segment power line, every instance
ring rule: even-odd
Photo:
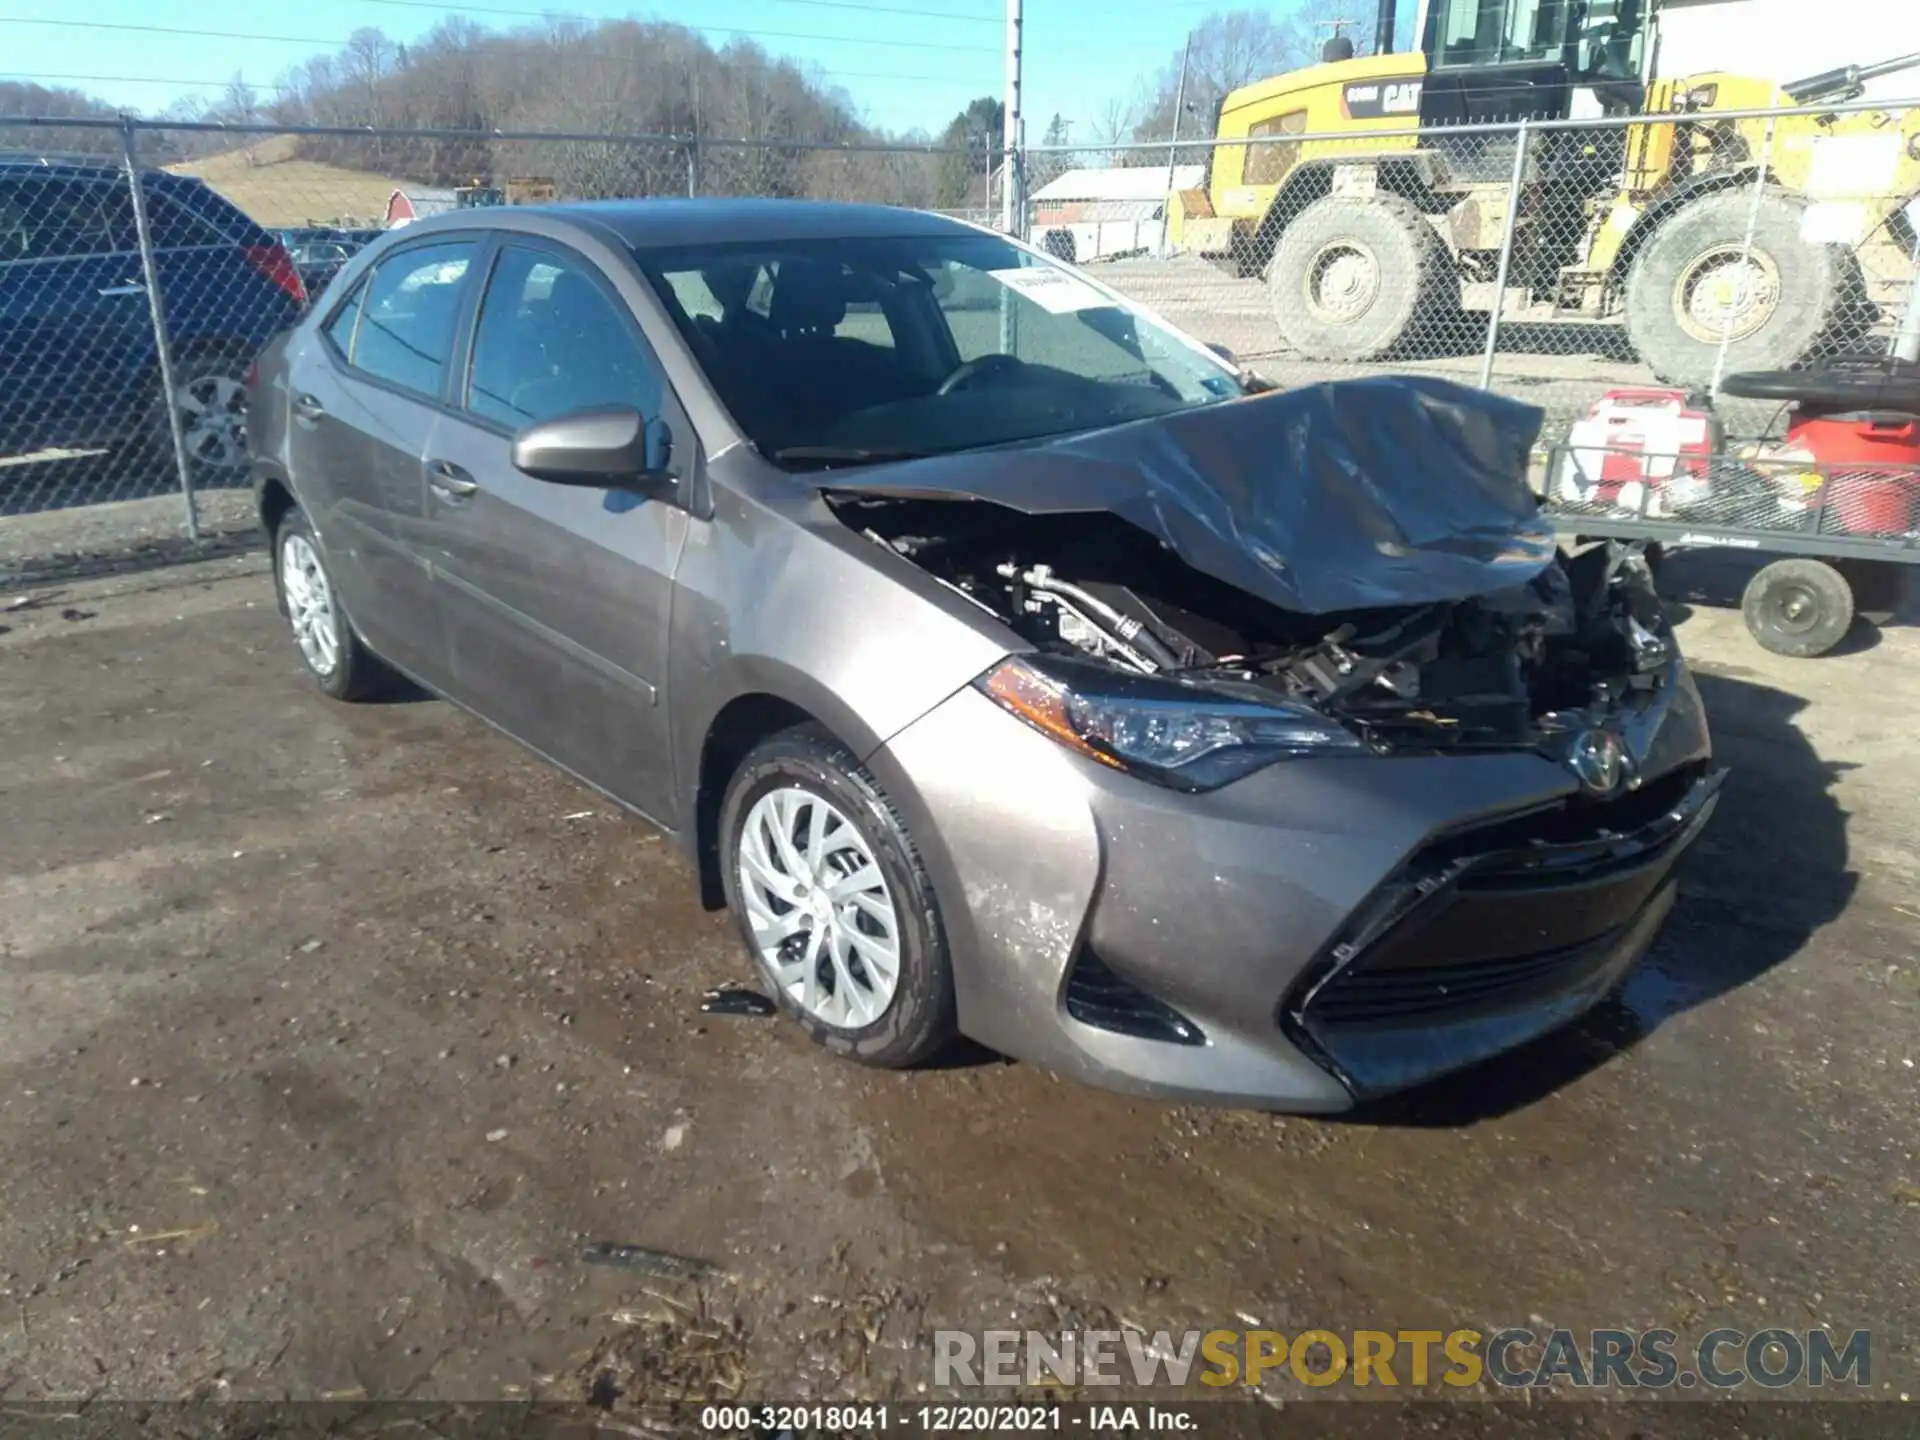
[[[226,89],[232,81],[192,80],[147,76],[99,75],[34,72],[0,72],[0,79],[43,84],[47,82],[113,84],[137,84]],[[277,82],[245,82],[249,88],[283,90],[289,88]]]
[[[231,39],[291,43],[320,46],[343,46],[345,41],[328,38],[262,34],[242,32],[218,32],[170,27],[72,20],[13,17],[0,17],[0,24],[18,24],[162,34],[199,38]]]
[[[227,89],[233,81],[146,76],[102,75],[35,72],[0,72],[0,79],[38,83],[55,82],[106,84],[140,84],[160,86]],[[852,72],[821,69],[819,73],[835,78],[922,83],[949,81],[954,77],[946,75],[909,75],[875,72]],[[289,86],[278,82],[242,80],[251,89],[289,90]]]
[[[78,20],[0,17],[0,24],[28,25],[169,35],[205,39],[234,39],[340,48],[350,43],[343,39],[200,30],[161,26]],[[762,39],[804,40],[934,51],[999,53],[998,47],[899,40],[706,26],[680,25],[681,28],[703,33],[723,34]]]

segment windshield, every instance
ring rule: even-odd
[[[1568,63],[1579,76],[1626,78],[1637,77],[1644,22],[1640,0],[1435,0],[1426,13],[1423,46],[1436,69],[1469,68],[1515,63]]]
[[[792,468],[927,455],[1094,429],[1216,402],[1245,393],[1230,368],[1184,337],[1124,307],[1075,272],[991,234],[784,241],[639,252],[637,257],[734,419],[764,454]]]

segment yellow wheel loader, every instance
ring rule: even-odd
[[[1865,67],[1842,65],[1794,84],[1701,68],[1674,75],[1675,64],[1725,52],[1796,74],[1809,56],[1907,38],[1920,50],[1920,7],[1865,0],[1867,23],[1848,27],[1843,14],[1862,0],[1433,0],[1421,0],[1418,51],[1392,54],[1393,0],[1380,0],[1380,54],[1329,62],[1247,86],[1224,97],[1215,130],[1220,140],[1266,139],[1269,143],[1214,146],[1206,188],[1170,197],[1171,240],[1242,275],[1264,278],[1282,339],[1308,359],[1371,362],[1478,335],[1495,304],[1509,320],[1623,323],[1634,351],[1665,381],[1695,387],[1710,382],[1724,337],[1727,371],[1778,369],[1858,343],[1903,296],[1913,271],[1920,186],[1920,108],[1834,111],[1881,77],[1911,70],[1920,90],[1920,53]],[[1644,116],[1642,123],[1547,128],[1528,135],[1505,291],[1494,294],[1516,159],[1513,133],[1457,133],[1461,125]],[[1783,106],[1795,112],[1771,121],[1728,118],[1728,112]],[[1669,25],[1688,42],[1662,44]],[[1289,134],[1333,137],[1274,143]]]

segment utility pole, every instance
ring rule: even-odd
[[[1180,73],[1177,84],[1166,177],[1164,189],[1165,197],[1162,208],[1162,226],[1156,252],[1163,258],[1167,255],[1177,158],[1177,150],[1193,33],[1189,31],[1183,51]]]
[[[1006,23],[1006,64],[1003,112],[1003,138],[1001,227],[1004,233],[1017,234],[1021,230],[1020,157],[1022,130],[1022,71],[1023,21],[1022,0],[1007,0]]]

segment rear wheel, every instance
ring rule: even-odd
[[[1855,614],[1855,599],[1846,578],[1830,564],[1809,559],[1787,559],[1768,564],[1753,576],[1742,597],[1742,614],[1752,637],[1764,648],[1776,654],[1797,658],[1812,658],[1830,651],[1847,633]]]
[[[1663,382],[1690,387],[1710,385],[1723,336],[1727,345],[1725,373],[1785,369],[1800,361],[1836,324],[1858,284],[1857,265],[1843,247],[1805,242],[1799,235],[1804,206],[1776,190],[1762,191],[1757,206],[1750,189],[1708,194],[1681,207],[1659,224],[1631,265],[1625,291],[1625,322],[1634,349]],[[1750,215],[1754,226],[1751,249],[1745,242]]]
[[[393,672],[364,646],[355,634],[342,609],[317,541],[303,513],[293,508],[281,519],[274,540],[274,573],[282,611],[287,617],[299,654],[310,677],[323,692],[344,702],[365,699],[381,693],[393,681]]]
[[[1458,305],[1458,283],[1449,272],[1447,252],[1432,227],[1410,202],[1394,194],[1377,194],[1370,199],[1330,195],[1307,206],[1285,226],[1268,271],[1269,296],[1277,325],[1285,341],[1309,360],[1363,361],[1379,359],[1416,338],[1419,329],[1433,336]]]
[[[183,355],[172,367],[171,409],[177,414],[191,479],[195,487],[230,488],[243,486],[250,482],[250,459],[246,441],[246,360],[237,354],[209,353]],[[175,468],[172,436],[165,398],[157,398],[149,430],[151,442],[169,469]]]

